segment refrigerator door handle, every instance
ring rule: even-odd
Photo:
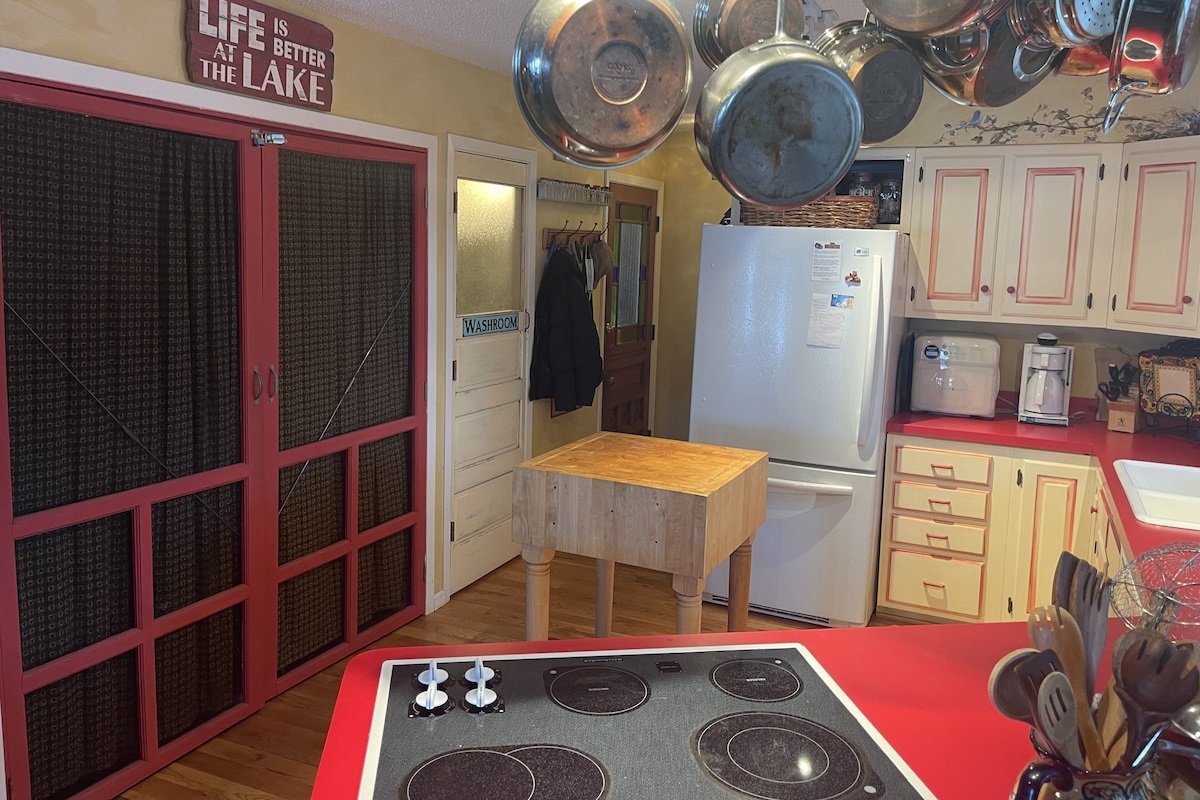
[[[879,338],[883,333],[888,322],[884,315],[882,258],[876,255],[872,260],[873,272],[871,277],[872,285],[872,308],[875,319],[869,334],[867,351],[868,355],[867,366],[873,372],[865,379],[871,381],[870,390],[864,393],[870,400],[861,407],[858,423],[857,442],[858,449],[866,449],[875,415],[874,395],[878,393],[878,382]]]
[[[804,481],[796,481],[774,478],[768,478],[767,483],[768,490],[777,490],[791,493],[836,496],[848,496],[853,495],[853,488],[849,486],[830,484],[826,484]]]

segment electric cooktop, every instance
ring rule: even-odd
[[[934,798],[804,647],[774,645],[733,650],[714,648],[557,653],[436,661],[388,661],[383,664],[358,800],[510,800],[554,800],[752,798],[767,800],[833,800],[837,798]]]

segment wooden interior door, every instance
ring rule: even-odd
[[[658,232],[657,193],[654,189],[613,183],[608,226],[608,240],[613,251],[613,267],[608,280],[604,312],[602,430],[650,436],[651,358],[654,335],[653,307],[654,303],[655,238]]]

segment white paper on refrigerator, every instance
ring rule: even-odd
[[[811,281],[818,282],[838,281],[842,275],[842,247],[840,242],[818,242],[813,243],[811,273]]]
[[[811,300],[807,341],[808,346],[837,349],[842,347],[848,314],[853,305],[853,297],[848,295],[814,293]]]

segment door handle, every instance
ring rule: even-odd
[[[272,403],[275,399],[278,391],[279,384],[279,380],[275,365],[271,364],[268,368],[269,379],[268,388],[268,398]]]
[[[257,366],[254,366],[252,370],[254,381],[253,400],[256,405],[262,395],[263,387],[263,379]]]
[[[804,481],[795,481],[773,478],[768,478],[767,483],[768,490],[774,490],[787,493],[824,495],[831,496],[849,496],[853,494],[853,487],[844,485],[826,484]]]

